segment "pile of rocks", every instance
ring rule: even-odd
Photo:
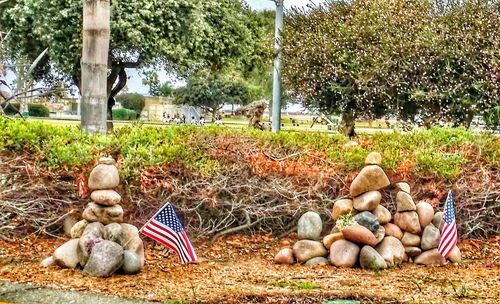
[[[396,212],[393,219],[391,212],[381,204],[383,195],[378,191],[391,185],[386,174],[380,166],[382,158],[378,152],[372,152],[365,160],[366,165],[355,178],[350,187],[350,198],[340,199],[335,202],[331,215],[336,224],[331,233],[321,238],[323,224],[319,215],[314,212],[307,212],[298,220],[298,235],[299,241],[294,244],[293,248],[283,248],[275,257],[275,262],[284,264],[303,263],[310,265],[330,263],[338,267],[353,267],[358,265],[363,268],[382,269],[406,262],[412,262],[425,265],[444,265],[446,261],[437,250],[441,233],[443,212],[435,213],[433,208],[428,202],[420,202],[415,204],[410,193],[410,185],[404,182],[397,183],[393,186],[396,190]],[[456,246],[448,258],[452,262],[461,262],[460,250]]]
[[[83,213],[83,220],[79,221],[71,229],[71,235],[72,239],[56,249],[53,255],[41,263],[46,266],[54,263],[62,267],[71,268],[82,267],[84,274],[93,276],[104,277],[109,276],[119,270],[126,274],[138,273],[144,267],[144,247],[137,228],[132,225],[123,223],[123,209],[120,205],[121,197],[114,189],[119,185],[119,173],[112,158],[101,158],[98,165],[91,172],[88,181],[89,189],[93,191],[91,195],[92,202],[87,205]]]

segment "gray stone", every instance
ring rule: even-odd
[[[142,240],[140,237],[136,237],[131,239],[123,246],[124,250],[134,253],[135,256],[137,261],[139,262],[141,270],[144,265],[145,261],[144,245]]]
[[[401,229],[396,225],[392,223],[388,223],[384,225],[385,231],[386,236],[392,236],[400,240],[402,239],[403,235],[403,233]]]
[[[88,185],[91,190],[112,189],[119,185],[119,173],[117,168],[113,165],[99,164],[92,170],[89,176]]]
[[[323,228],[323,224],[319,214],[315,212],[310,211],[303,214],[300,218],[298,222],[297,231],[299,239],[305,239],[316,240],[320,239],[320,235]]]
[[[405,182],[399,182],[394,185],[397,190],[403,191],[409,194],[411,189],[409,184]]]
[[[70,232],[71,238],[80,238],[89,222],[86,220],[82,220],[78,222],[72,227]]]
[[[121,223],[120,225],[122,228],[122,234],[123,238],[122,245],[123,247],[127,247],[127,244],[132,240],[140,237],[139,233],[138,228],[133,225],[126,223]]]
[[[424,230],[422,236],[421,244],[421,248],[424,252],[425,251],[438,247],[440,239],[440,230],[433,225],[431,224],[424,228]]]
[[[414,263],[418,264],[427,265],[444,265],[446,262],[445,258],[439,253],[437,249],[432,249],[422,253],[416,257],[415,256]]]
[[[420,234],[421,230],[418,214],[414,211],[409,211],[405,212],[397,212],[394,217],[394,223],[400,228],[404,231],[407,231],[414,234]]]
[[[104,227],[104,239],[109,240],[121,245],[123,242],[123,237],[122,228],[120,224],[116,223],[112,223],[107,225]]]
[[[345,239],[353,242],[365,245],[375,246],[377,242],[375,235],[369,230],[365,227],[358,224],[354,224],[347,227],[342,230],[342,233]]]
[[[55,264],[55,261],[53,256],[50,256],[41,261],[40,265],[43,267],[49,267]]]
[[[365,227],[371,231],[372,232],[376,232],[380,225],[376,216],[370,212],[366,211],[365,211],[356,215],[354,218],[357,223]]]
[[[450,253],[448,257],[449,260],[453,263],[460,263],[462,259],[461,257],[461,253],[460,249],[456,246],[455,246]]]
[[[435,227],[439,228],[440,231],[442,231],[443,225],[443,216],[445,214],[441,211],[435,213],[433,218],[432,223]]]
[[[100,163],[98,164],[111,165],[116,165],[116,161],[112,158],[108,157],[101,157],[98,162]]]
[[[405,247],[405,253],[410,257],[412,257],[420,255],[422,252],[422,250],[418,247]]]
[[[335,201],[332,211],[332,219],[336,220],[342,216],[348,214],[354,214],[355,212],[353,205],[353,201],[350,199],[342,199]]]
[[[330,263],[338,267],[342,267],[349,268],[353,267],[356,263],[358,259],[358,255],[360,251],[359,247],[355,244],[346,240],[338,240],[331,245],[330,252],[329,260],[330,258]]]
[[[87,205],[87,206],[83,213],[83,218],[90,222],[100,222],[106,225],[112,223],[119,223],[123,221],[123,210],[120,205],[108,206],[102,206],[92,202]]]
[[[116,191],[112,190],[96,190],[91,193],[91,200],[100,205],[108,206],[112,206],[120,203],[121,199],[121,196]]]
[[[402,244],[406,247],[419,247],[421,242],[421,239],[419,235],[413,234],[408,232],[404,232],[403,237],[401,240]]]
[[[372,269],[374,270],[379,269],[383,269],[387,268],[387,264],[386,262],[380,254],[372,247],[365,245],[361,250],[359,259],[361,267],[365,269]]]
[[[424,201],[420,201],[416,206],[416,211],[418,215],[420,224],[422,229],[429,225],[432,221],[434,217],[434,208],[428,203]]]
[[[79,239],[77,253],[78,251],[79,262],[81,266],[85,266],[86,263],[94,245],[103,240],[102,238],[104,233],[104,226],[98,222],[90,223],[86,226],[82,235]]]
[[[370,211],[375,209],[379,205],[382,198],[381,192],[377,191],[369,191],[358,196],[353,199],[353,206],[356,210],[361,211]]]
[[[316,257],[309,260],[305,263],[305,266],[309,266],[322,265],[329,264],[329,260],[327,258],[323,257]]]
[[[375,216],[379,222],[380,225],[383,225],[390,222],[392,218],[392,216],[389,210],[383,206],[382,205],[378,205],[372,212]]]
[[[385,235],[385,230],[384,226],[380,226],[374,234],[378,244],[384,239]]]
[[[380,153],[376,152],[372,152],[366,157],[365,161],[365,165],[381,165],[382,161],[382,157]]]
[[[274,259],[274,262],[278,264],[287,264],[289,265],[294,264],[295,261],[292,248],[286,247],[287,248],[282,248],[276,255]]]
[[[384,188],[390,185],[389,179],[387,177],[384,171],[379,166],[375,165],[369,165],[364,167],[356,177],[351,184],[350,189],[350,193],[352,197],[356,197],[363,193],[370,191],[379,190]]]
[[[56,249],[53,255],[54,261],[59,266],[67,268],[76,268],[79,262],[77,250],[79,239],[73,239],[68,241]]]
[[[407,193],[402,191],[399,191],[396,196],[396,200],[397,212],[411,211],[415,211],[416,210],[416,206],[414,202],[412,197]]]
[[[294,255],[299,263],[305,262],[315,257],[327,256],[327,251],[321,242],[317,241],[307,240],[301,240],[296,242],[293,247],[293,251]]]
[[[125,274],[134,274],[139,272],[143,267],[143,261],[141,261],[141,257],[137,256],[134,252],[127,250],[126,249],[123,253],[123,262],[122,269]]]
[[[401,264],[404,259],[405,249],[401,242],[397,238],[390,236],[386,236],[382,242],[375,247],[376,250],[382,257],[386,262],[389,267],[396,265]]]
[[[121,267],[123,263],[124,255],[124,251],[122,247],[116,243],[111,241],[103,240],[94,246],[86,264],[83,270],[83,274],[87,275],[99,277],[107,277],[111,275]]]

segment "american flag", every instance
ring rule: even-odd
[[[438,248],[439,253],[445,258],[447,258],[457,243],[458,239],[455,217],[452,194],[450,189],[445,204],[443,214],[444,212],[443,219],[444,223],[442,229],[440,242]]]
[[[198,259],[193,247],[184,230],[183,226],[172,205],[168,201],[140,230],[141,233],[166,246],[176,252],[178,255],[182,264],[196,262]]]

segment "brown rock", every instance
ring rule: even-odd
[[[403,233],[400,228],[396,225],[391,223],[388,223],[384,225],[385,231],[386,236],[392,236],[400,240],[402,239],[403,235]]]
[[[356,210],[361,211],[370,211],[375,209],[379,205],[382,198],[381,192],[377,191],[369,191],[358,196],[353,199],[353,206]]]
[[[408,232],[404,232],[403,238],[401,240],[402,244],[406,247],[419,247],[420,245],[421,239],[419,235],[413,234]]]
[[[294,264],[295,260],[294,262],[293,250],[291,248],[287,247],[280,250],[276,255],[274,259],[274,262],[278,264],[290,264],[288,265]]]
[[[79,262],[77,250],[79,241],[79,239],[73,239],[68,241],[56,249],[53,255],[54,261],[59,266],[67,268],[76,268]]]
[[[407,231],[414,234],[420,234],[421,230],[420,224],[417,213],[414,211],[408,211],[406,212],[397,212],[394,217],[394,223],[400,228],[405,231]]]
[[[354,224],[342,229],[342,233],[345,239],[357,243],[367,245],[374,247],[377,243],[376,237],[370,230],[363,226],[358,224]]]
[[[425,226],[422,236],[421,247],[423,251],[426,251],[434,248],[438,248],[439,243],[441,235],[439,229],[434,226],[435,225],[429,224],[426,228]]]
[[[106,225],[112,223],[121,223],[123,220],[123,208],[119,205],[110,206],[108,207],[99,205],[92,202],[87,205],[87,207],[83,213],[83,218],[90,222],[100,222]]]
[[[390,185],[390,182],[382,168],[376,165],[368,165],[363,168],[351,184],[350,189],[350,194],[354,197],[358,196],[363,193],[370,191],[379,190],[386,187]]]
[[[293,251],[294,255],[299,263],[305,262],[315,257],[326,256],[328,252],[327,251],[321,242],[309,240],[301,240],[296,242],[293,247]]]
[[[133,225],[125,223],[121,223],[122,231],[122,245],[126,250],[128,245],[128,243],[132,240],[138,238],[140,239],[139,233],[137,228]]]
[[[337,232],[332,234],[326,235],[323,239],[323,243],[325,247],[325,248],[329,249],[334,242],[341,239],[344,239],[342,232]]]
[[[420,255],[422,252],[422,250],[418,247],[405,247],[405,253],[410,257],[412,257]]]
[[[401,242],[397,238],[390,236],[386,236],[382,242],[375,247],[376,251],[383,257],[389,267],[400,264],[404,261],[405,249]]]
[[[396,189],[403,191],[409,194],[410,194],[410,185],[408,183],[404,182],[399,182],[394,185]]]
[[[365,162],[365,164],[368,165],[381,165],[382,161],[382,157],[380,153],[376,152],[372,152],[366,157]]]
[[[111,165],[116,165],[116,161],[112,158],[108,157],[101,157],[98,162],[100,163],[98,164]]]
[[[112,206],[120,203],[121,199],[121,196],[116,191],[112,190],[96,190],[91,193],[91,200],[100,205],[108,206]]]
[[[378,205],[372,212],[377,218],[379,222],[380,225],[383,225],[390,222],[392,218],[392,216],[389,210],[383,206],[382,205]]]
[[[431,223],[434,217],[434,211],[433,206],[423,200],[416,205],[416,211],[418,215],[420,224],[422,229],[427,226]]]
[[[461,261],[461,254],[460,249],[456,246],[455,246],[450,253],[448,257],[449,260],[453,263],[460,263]]]
[[[117,168],[113,165],[99,164],[92,170],[89,176],[88,183],[89,188],[92,190],[109,189],[113,189],[119,185],[119,173]]]
[[[442,231],[443,225],[443,217],[444,213],[441,211],[435,213],[432,222],[432,224],[436,227],[441,231]]]
[[[335,202],[332,211],[332,219],[336,220],[342,216],[348,214],[352,214],[354,213],[353,202],[351,199],[340,199]]]
[[[346,240],[338,240],[331,245],[330,252],[330,263],[338,267],[348,268],[352,267],[356,264],[360,250],[360,248],[355,244]]]
[[[412,198],[408,193],[401,191],[400,190],[397,194],[396,198],[397,212],[411,211],[415,211],[416,207],[414,202]]]
[[[444,265],[446,262],[445,258],[438,252],[438,249],[433,249],[424,252],[419,255],[414,259],[414,263],[418,264],[427,265]]]

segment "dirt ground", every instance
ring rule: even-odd
[[[500,303],[500,235],[485,241],[466,241],[461,243],[463,262],[459,265],[451,264],[441,267],[426,267],[409,264],[378,272],[359,269],[341,269],[328,265],[310,267],[299,265],[287,266],[273,264],[273,256],[282,246],[294,244],[295,240],[293,236],[279,240],[274,239],[269,235],[249,236],[237,235],[218,239],[215,243],[197,240],[195,244],[202,263],[181,266],[175,255],[161,246],[149,241],[146,242],[146,267],[137,275],[115,275],[110,278],[96,278],[83,276],[79,270],[64,269],[54,266],[43,268],[39,264],[42,259],[48,256],[66,240],[41,236],[13,242],[0,241],[0,280],[73,291],[82,291],[125,298],[166,303],[320,303],[324,301],[342,299],[353,299],[365,303]]]

